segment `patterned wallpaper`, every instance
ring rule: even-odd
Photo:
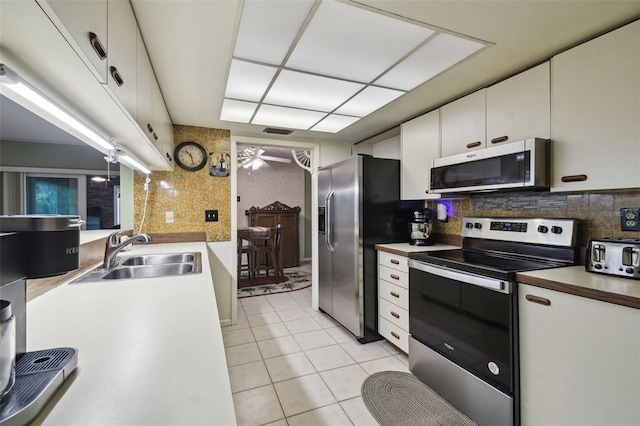
[[[174,171],[165,172],[155,171],[150,174],[149,195],[146,217],[142,232],[153,233],[206,231],[207,242],[220,241],[231,241],[231,186],[230,177],[220,177],[210,176],[208,166],[196,172],[188,172],[177,166]],[[230,153],[230,132],[226,130],[178,125],[174,125],[174,146],[186,141],[195,141],[202,145],[208,153]],[[145,196],[144,186],[145,176],[139,172],[134,175],[134,233],[138,231],[142,219]],[[205,222],[205,210],[218,210],[219,222]],[[166,223],[166,211],[173,211],[175,223]]]
[[[479,194],[466,199],[452,200],[429,200],[427,206],[435,211],[437,203],[445,204],[450,215],[448,222],[433,221],[433,232],[460,236],[462,216],[552,217],[559,218],[574,218],[579,219],[578,247],[586,247],[590,239],[610,237],[640,238],[640,232],[628,231],[621,231],[619,210],[623,207],[631,207],[640,208],[640,190],[620,190],[616,191],[575,193],[525,193]]]

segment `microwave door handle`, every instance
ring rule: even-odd
[[[334,252],[334,247],[333,247],[331,238],[333,229],[332,230],[333,225],[332,220],[332,201],[334,192],[330,191],[327,195],[325,199],[325,241],[328,249],[332,252]]]
[[[409,258],[408,267],[416,269],[431,274],[445,278],[447,278],[469,284],[496,291],[507,294],[511,294],[511,288],[510,283],[501,280],[488,278],[468,273],[463,273],[447,268],[439,266],[435,267]]]

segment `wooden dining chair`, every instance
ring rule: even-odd
[[[238,236],[237,241],[237,280],[240,281],[242,272],[247,272],[248,277],[251,281],[255,278],[255,274],[253,262],[254,258],[253,251],[253,246],[251,242],[247,240],[240,236]],[[244,258],[246,258],[246,263],[242,263]]]
[[[277,257],[276,246],[280,243],[281,228],[263,228],[267,230],[260,235],[256,235],[255,239],[252,238],[254,253],[254,266],[256,277],[261,277],[261,271],[264,270],[264,276],[268,277],[271,270],[273,270],[276,277],[280,276],[277,266],[278,256]]]

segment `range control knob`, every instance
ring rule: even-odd
[[[537,229],[538,232],[543,233],[547,233],[549,229],[548,228],[547,226],[543,225],[539,225]]]
[[[562,228],[558,226],[552,226],[551,229],[551,233],[556,234],[561,234],[562,232]]]
[[[480,223],[474,223],[474,228],[480,230],[482,228],[482,224]]]
[[[602,265],[600,264],[596,264],[594,265],[595,269],[599,269],[598,270],[602,269]]]
[[[625,271],[630,274],[633,274],[635,272],[633,268],[626,268],[626,270]]]
[[[473,223],[469,222],[468,221],[465,225],[466,228],[471,229],[474,227]]]

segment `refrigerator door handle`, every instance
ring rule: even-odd
[[[331,238],[332,234],[332,201],[334,192],[330,191],[327,195],[325,201],[325,209],[326,213],[325,217],[326,219],[325,234],[325,238],[326,244],[328,248],[331,252],[334,252],[334,248],[332,244]]]

